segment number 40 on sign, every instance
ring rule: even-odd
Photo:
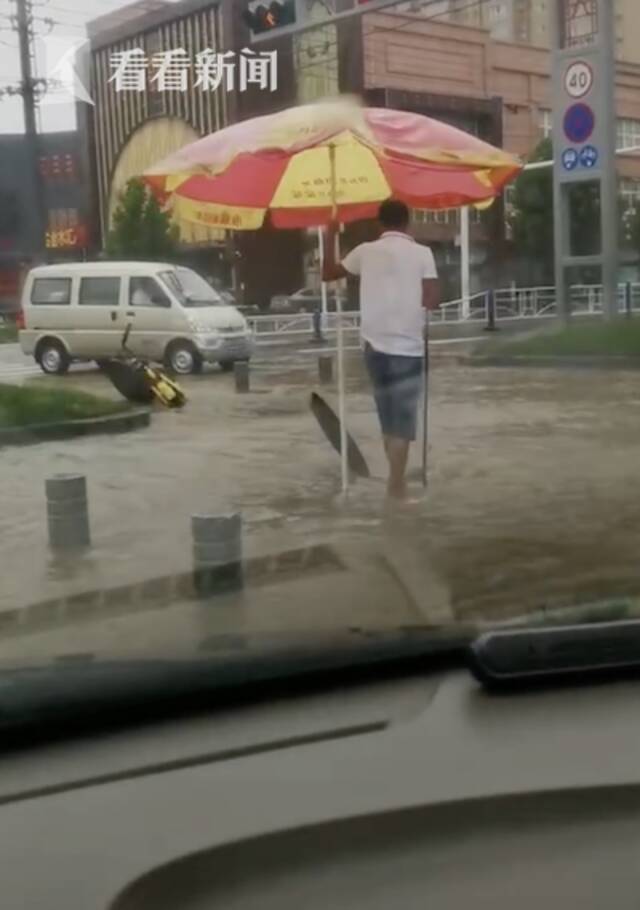
[[[565,89],[568,95],[572,98],[579,98],[583,97],[591,90],[593,83],[593,71],[590,65],[583,61],[574,61],[567,69],[565,76]]]

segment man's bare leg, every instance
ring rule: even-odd
[[[404,499],[407,495],[406,472],[408,461],[410,441],[402,438],[384,436],[384,442],[389,464],[389,477],[387,487],[388,495],[395,499]]]

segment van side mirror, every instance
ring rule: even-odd
[[[152,296],[151,300],[153,305],[158,307],[169,308],[171,307],[171,301],[166,297],[162,295],[158,295],[156,296]]]

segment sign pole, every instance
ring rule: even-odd
[[[590,0],[589,4],[565,0],[554,0],[551,6],[552,60],[552,90],[554,101],[553,139],[554,227],[554,255],[557,314],[562,321],[568,321],[571,314],[570,296],[568,292],[567,270],[581,266],[598,267],[601,271],[603,290],[603,315],[610,319],[617,315],[618,235],[618,218],[616,152],[614,18],[612,0]],[[572,247],[572,191],[581,184],[598,186],[601,218],[599,246],[590,251],[576,250]]]
[[[613,3],[609,1],[599,0],[598,9],[602,61],[603,95],[610,99],[603,112],[605,122],[604,129],[609,141],[603,143],[604,162],[601,179],[601,221],[602,255],[603,312],[607,320],[619,316],[618,301],[618,271],[619,265],[618,232],[619,214],[618,205],[616,152],[615,61],[615,32]]]

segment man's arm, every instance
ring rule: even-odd
[[[322,275],[322,280],[326,282],[331,282],[347,278],[350,274],[341,263],[336,262],[335,253],[336,244],[335,241],[338,231],[338,226],[332,222],[325,232],[324,241],[324,251]]]
[[[422,303],[424,308],[430,311],[437,309],[440,305],[441,301],[439,280],[436,278],[427,278],[422,280]]]

